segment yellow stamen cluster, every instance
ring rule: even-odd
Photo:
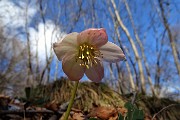
[[[88,68],[93,65],[96,64],[97,64],[98,59],[96,58],[101,57],[102,57],[102,55],[100,51],[96,48],[93,46],[86,43],[85,43],[81,45],[80,45],[78,49],[79,49],[79,52],[77,57],[77,61],[80,60],[80,66],[86,66],[84,67]]]

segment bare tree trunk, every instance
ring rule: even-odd
[[[130,68],[130,67],[127,61],[125,62],[126,66],[126,67],[128,71],[129,79],[132,90],[133,91],[137,90],[135,88],[135,86],[134,81],[132,75]],[[116,26],[115,28],[118,38],[118,42],[119,42],[121,47],[123,50],[123,52],[125,52],[123,48],[123,46],[120,40],[120,35],[118,30]]]
[[[27,65],[28,68],[27,69],[28,74],[27,79],[27,85],[29,86],[33,85],[31,84],[32,80],[32,74],[33,76],[32,72],[33,74],[31,60],[32,60],[31,51],[30,42],[29,38],[28,25],[28,20],[27,16],[28,12],[28,4],[27,2],[26,11],[26,19],[25,28],[26,32],[27,44],[28,60]]]
[[[133,77],[131,72],[130,67],[128,62],[125,62],[128,72],[130,85],[131,85],[132,91],[135,91],[136,89],[136,87],[134,83]],[[118,43],[119,41],[120,46],[124,53],[125,53],[125,51],[123,47],[122,43],[120,39],[120,36],[118,28],[116,23],[114,19],[112,19],[113,21],[115,30],[118,38]],[[112,18],[114,18],[114,16],[111,9],[110,8],[109,6],[108,9],[110,13]]]
[[[118,73],[118,78],[119,92],[122,94],[124,94],[123,85],[123,79],[121,71],[119,65],[118,67],[118,63],[114,63],[116,64],[116,66]]]
[[[108,66],[110,73],[111,79],[115,79],[115,77],[113,73],[112,67],[112,63],[109,63]]]
[[[122,29],[125,33],[126,34],[131,45],[133,50],[138,64],[139,70],[140,79],[141,83],[141,89],[143,94],[145,94],[146,93],[145,82],[144,76],[143,69],[140,57],[139,58],[139,54],[134,42],[130,35],[129,31],[128,30],[123,23],[119,14],[117,10],[116,5],[114,1],[115,0],[111,0],[111,2],[115,11],[115,14],[117,18],[117,20]]]
[[[36,76],[36,81],[39,81],[40,80],[39,67],[39,60],[38,56],[39,56],[38,50],[39,42],[38,44],[38,39],[36,39],[36,52],[35,56],[36,62],[36,66],[35,70]]]
[[[117,80],[115,76],[114,75],[112,63],[109,63],[108,66],[110,74],[111,80],[110,84],[109,81],[107,81],[108,85],[112,86],[116,89],[119,89],[119,85],[117,85],[116,81],[113,80]]]
[[[134,91],[136,90],[135,86],[131,72],[130,67],[128,63],[129,62],[125,62],[127,70],[128,70],[129,78],[130,84],[133,92]]]
[[[56,61],[55,70],[54,81],[58,80],[57,79],[58,72],[58,68],[59,64],[58,66],[59,61],[57,59]]]
[[[135,87],[134,81],[132,75],[130,68],[130,67],[127,61],[125,63],[126,65],[127,71],[128,69],[129,81],[133,92],[134,91],[136,90]],[[123,46],[120,40],[120,35],[118,30],[117,27],[115,27],[116,33],[118,37],[118,42],[119,42],[121,47],[123,50],[123,52],[125,52],[123,48]]]
[[[146,57],[144,53],[144,48],[142,44],[136,29],[134,23],[130,8],[129,7],[129,6],[126,0],[123,0],[125,4],[129,17],[131,22],[134,34],[138,44],[139,44],[142,55],[142,57],[144,61],[145,67],[148,77],[148,81],[152,92],[153,96],[156,96],[152,82],[151,75],[150,74],[149,67],[147,62]]]
[[[49,64],[47,50],[47,46],[46,33],[46,22],[44,16],[44,12],[42,7],[43,5],[42,4],[42,0],[40,0],[39,4],[39,8],[40,10],[41,16],[44,26],[44,35],[45,41],[44,39],[45,43],[44,46],[45,44],[44,48],[45,46],[45,50],[46,64],[47,64],[45,70],[44,68],[45,72],[44,70],[42,73],[44,75],[43,73],[45,73],[47,67],[48,67],[48,62]],[[46,83],[47,82],[48,84],[49,80],[49,74],[50,72],[48,68],[47,74],[47,81],[43,81]],[[42,75],[41,80],[42,82],[43,77]]]
[[[158,96],[160,92],[159,93],[160,89],[160,80],[161,72],[160,59],[162,55],[162,54],[164,51],[163,52],[164,40],[166,30],[164,30],[161,41],[160,45],[160,49],[158,46],[158,35],[156,38],[156,49],[157,57],[156,64],[155,77],[155,81],[154,86],[157,97]],[[153,28],[155,32],[157,31],[155,27]]]
[[[167,30],[169,39],[170,41],[171,46],[174,59],[174,60],[176,67],[177,70],[180,77],[180,65],[178,61],[178,57],[176,49],[175,42],[174,42],[172,34],[169,26],[168,23],[167,19],[164,13],[163,2],[162,0],[157,0],[159,1],[160,11],[161,9],[161,14],[163,22],[164,25],[166,30]]]

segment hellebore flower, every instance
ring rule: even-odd
[[[68,77],[69,79],[74,81],[78,81],[83,77],[84,73],[85,73],[87,77],[91,80],[95,82],[100,82],[104,76],[104,68],[101,61],[103,60],[109,62],[117,62],[125,59],[125,56],[122,51],[121,48],[114,44],[110,42],[108,42],[108,37],[106,32],[104,28],[99,29],[91,28],[80,33],[74,32],[69,34],[61,40],[56,43],[53,44],[53,48],[57,57],[61,62],[62,59],[62,68],[64,72]]]

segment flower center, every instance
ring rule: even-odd
[[[102,55],[100,51],[95,47],[86,43],[85,43],[79,46],[79,52],[77,57],[77,61],[80,60],[80,66],[86,66],[84,67],[88,68],[93,65],[98,63],[96,62],[100,60],[96,59],[99,57],[102,57]]]

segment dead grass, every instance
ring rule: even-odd
[[[76,100],[73,106],[75,108],[88,112],[95,106],[108,106],[117,107],[124,106],[124,103],[128,101],[128,98],[119,94],[113,90],[107,85],[103,83],[84,82],[80,82],[76,96],[79,96],[79,99]],[[42,97],[50,101],[54,101],[60,105],[64,103],[69,101],[71,95],[71,91],[73,87],[74,84],[75,83],[64,78],[60,78],[62,79],[46,86],[39,86],[34,89],[33,96],[36,97]],[[147,114],[152,116],[163,108],[171,104],[177,104],[179,103],[165,98],[159,99],[152,97],[144,96],[139,94],[138,101],[136,104],[138,107],[143,109]],[[165,118],[175,120],[179,120],[180,118],[180,106],[175,106],[171,108],[169,108],[158,115],[158,118]]]

